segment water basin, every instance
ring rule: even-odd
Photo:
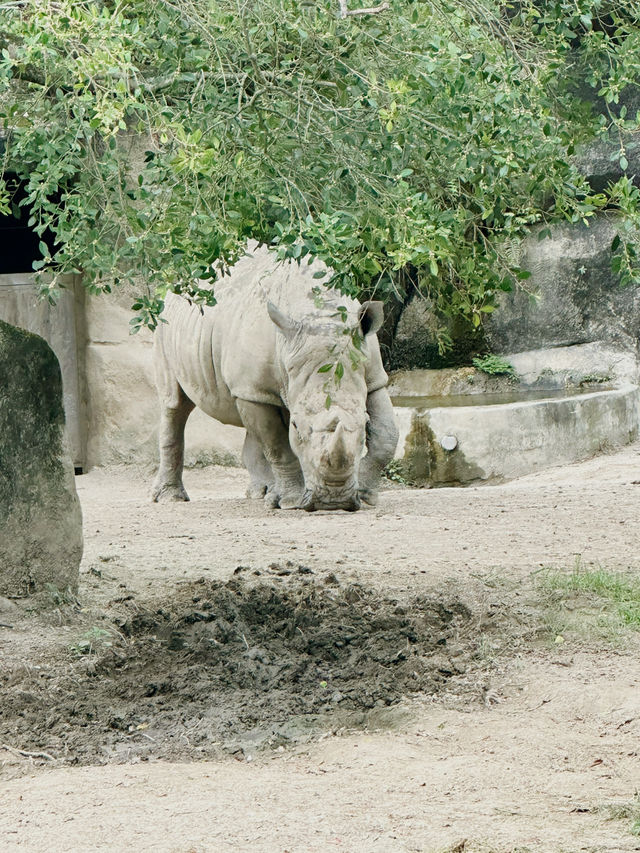
[[[566,390],[511,390],[494,393],[392,396],[400,437],[396,457],[400,460],[407,480],[418,485],[433,486],[462,485],[484,482],[501,482],[556,465],[568,464],[636,440],[640,421],[640,397],[637,385],[628,384],[621,387],[602,385]]]
[[[537,389],[487,393],[448,394],[427,396],[407,395],[392,396],[393,406],[401,408],[412,408],[418,410],[445,407],[490,406],[524,402],[551,400],[568,398],[601,391],[611,390],[611,386],[605,385],[599,385],[596,390],[592,387],[544,390]]]

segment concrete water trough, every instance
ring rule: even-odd
[[[584,357],[586,346],[567,348],[581,353],[567,353],[563,368],[540,367],[528,352],[508,359],[517,368],[517,377],[490,377],[474,369],[409,371],[391,375],[390,390],[400,432],[400,438],[396,455],[403,475],[408,481],[421,485],[443,486],[507,480],[549,467],[583,460],[604,451],[630,443],[638,437],[640,421],[640,397],[638,385],[629,380],[636,375],[635,360],[619,359],[619,353],[603,367],[602,351],[596,352],[601,372],[585,371],[582,359],[578,368],[567,367],[567,358]],[[559,360],[556,349],[552,358]],[[533,372],[526,368],[536,364]]]

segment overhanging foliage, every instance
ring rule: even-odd
[[[43,286],[54,296],[58,274],[80,269],[86,287],[102,291],[125,279],[148,283],[136,303],[139,323],[152,324],[167,286],[207,299],[196,283],[235,260],[248,237],[266,241],[288,257],[319,256],[337,272],[332,282],[347,292],[387,298],[415,286],[432,298],[439,311],[479,325],[483,314],[494,310],[496,294],[528,276],[514,261],[513,244],[533,223],[587,219],[598,209],[614,203],[635,224],[638,193],[626,178],[606,195],[593,195],[571,160],[577,145],[611,128],[637,129],[639,121],[618,106],[621,90],[639,79],[640,27],[633,2],[446,0],[393,0],[388,10],[362,15],[340,14],[357,6],[332,0],[24,0],[0,3],[0,112],[7,134],[1,202],[10,208],[13,173],[25,181],[35,229],[51,228],[59,241],[53,256],[42,243],[44,258],[37,266],[55,275]],[[633,246],[623,238],[615,248],[621,273],[633,275]],[[576,92],[585,81],[607,106],[598,114]],[[617,156],[625,169],[623,142]]]

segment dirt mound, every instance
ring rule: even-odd
[[[300,570],[267,580],[246,580],[239,576],[227,582],[183,583],[170,601],[160,601],[143,609],[133,600],[127,603],[131,612],[114,620],[109,630],[101,629],[91,644],[75,646],[75,659],[62,661],[27,687],[17,673],[3,677],[0,734],[21,749],[43,751],[76,763],[98,763],[139,758],[194,759],[262,744],[278,745],[331,726],[331,718],[363,722],[369,709],[394,704],[407,695],[437,693],[474,658],[477,641],[471,626],[471,613],[462,602],[424,595],[402,603],[357,584],[342,586],[332,574],[319,581]]]

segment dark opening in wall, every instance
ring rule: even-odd
[[[31,214],[28,206],[19,204],[26,198],[25,183],[7,174],[6,179],[9,190],[12,196],[11,202],[12,214],[0,216],[0,274],[33,272],[32,262],[42,259],[42,254],[39,249],[39,244],[41,240],[49,247],[50,252],[53,252],[55,242],[52,232],[46,231],[41,238],[27,224]]]

